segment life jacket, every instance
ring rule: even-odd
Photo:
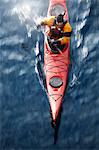
[[[53,24],[50,28],[50,38],[55,38],[56,39],[64,37],[63,36],[63,29],[65,25],[67,22],[68,21],[64,21],[62,26],[60,27],[56,25],[56,17]]]

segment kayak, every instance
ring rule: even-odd
[[[45,35],[44,50],[44,68],[46,80],[46,85],[48,98],[50,106],[52,121],[54,123],[56,123],[57,120],[60,112],[61,110],[63,99],[66,87],[67,87],[68,76],[70,60],[70,43],[66,44],[61,50],[57,47],[56,48],[51,46],[51,44],[48,39],[47,35]],[[68,19],[68,13],[66,4],[66,0],[50,0],[47,16],[57,16],[61,13],[64,13],[65,10],[65,16],[64,16],[67,21]],[[48,31],[48,27],[46,27],[46,32]]]

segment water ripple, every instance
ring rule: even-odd
[[[43,46],[40,47],[41,53],[34,48],[36,45],[36,40],[39,40],[42,44],[42,38],[38,39],[37,32],[33,32],[31,37],[31,31],[34,29],[35,23],[33,22],[34,16],[38,18],[46,16],[48,5],[48,1],[44,0],[34,1],[28,0],[29,1],[23,0],[1,0],[0,5],[0,74],[0,109],[1,129],[1,149],[34,149],[39,148],[46,149],[65,149],[82,149],[86,147],[86,149],[98,148],[99,146],[99,86],[99,43],[99,23],[98,18],[99,14],[98,5],[99,7],[99,2],[94,0],[71,0],[67,1],[70,20],[73,30],[71,41],[72,69],[71,67],[69,85],[65,93],[63,105],[63,108],[57,143],[53,147],[53,130],[50,124],[51,120],[50,115],[50,110],[48,100],[46,94],[43,90],[38,80],[37,75],[42,78],[44,76],[41,71],[43,67],[43,63],[42,59],[43,53]],[[37,56],[35,59],[35,55]]]

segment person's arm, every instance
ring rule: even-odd
[[[61,45],[62,43],[62,45],[67,43],[71,40],[70,39],[72,32],[72,28],[70,24],[68,23],[70,22],[66,23],[66,25],[64,27],[62,35],[63,37],[58,39],[58,42],[59,40]]]
[[[40,23],[41,27],[42,26],[48,25],[48,18],[44,18]]]
[[[53,23],[55,18],[56,17],[52,16],[48,18],[44,18],[39,24],[39,26],[44,26],[48,25],[49,26],[53,25]]]
[[[40,20],[42,21],[38,23],[40,24],[37,24],[37,29],[38,29],[42,26],[43,26],[47,25],[47,18],[42,19],[44,20]]]

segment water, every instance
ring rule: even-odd
[[[41,53],[37,58],[34,52],[35,50],[36,42],[38,38],[38,33],[35,28],[35,24],[32,19],[46,16],[48,5],[48,1],[44,0],[33,1],[9,0],[0,0],[0,150],[23,149],[65,149],[99,149],[99,95],[98,91],[99,83],[99,44],[99,10],[99,0],[68,0],[67,3],[69,14],[71,24],[73,28],[73,32],[71,40],[71,65],[69,73],[69,83],[65,95],[63,104],[63,108],[58,137],[57,145],[53,145],[53,130],[50,123],[51,119],[49,106],[46,94],[42,86],[42,79],[41,81],[42,74],[41,69],[43,62],[43,34],[39,31],[40,39],[39,37]],[[41,58],[39,62],[36,59]],[[39,70],[38,75],[35,73]]]

